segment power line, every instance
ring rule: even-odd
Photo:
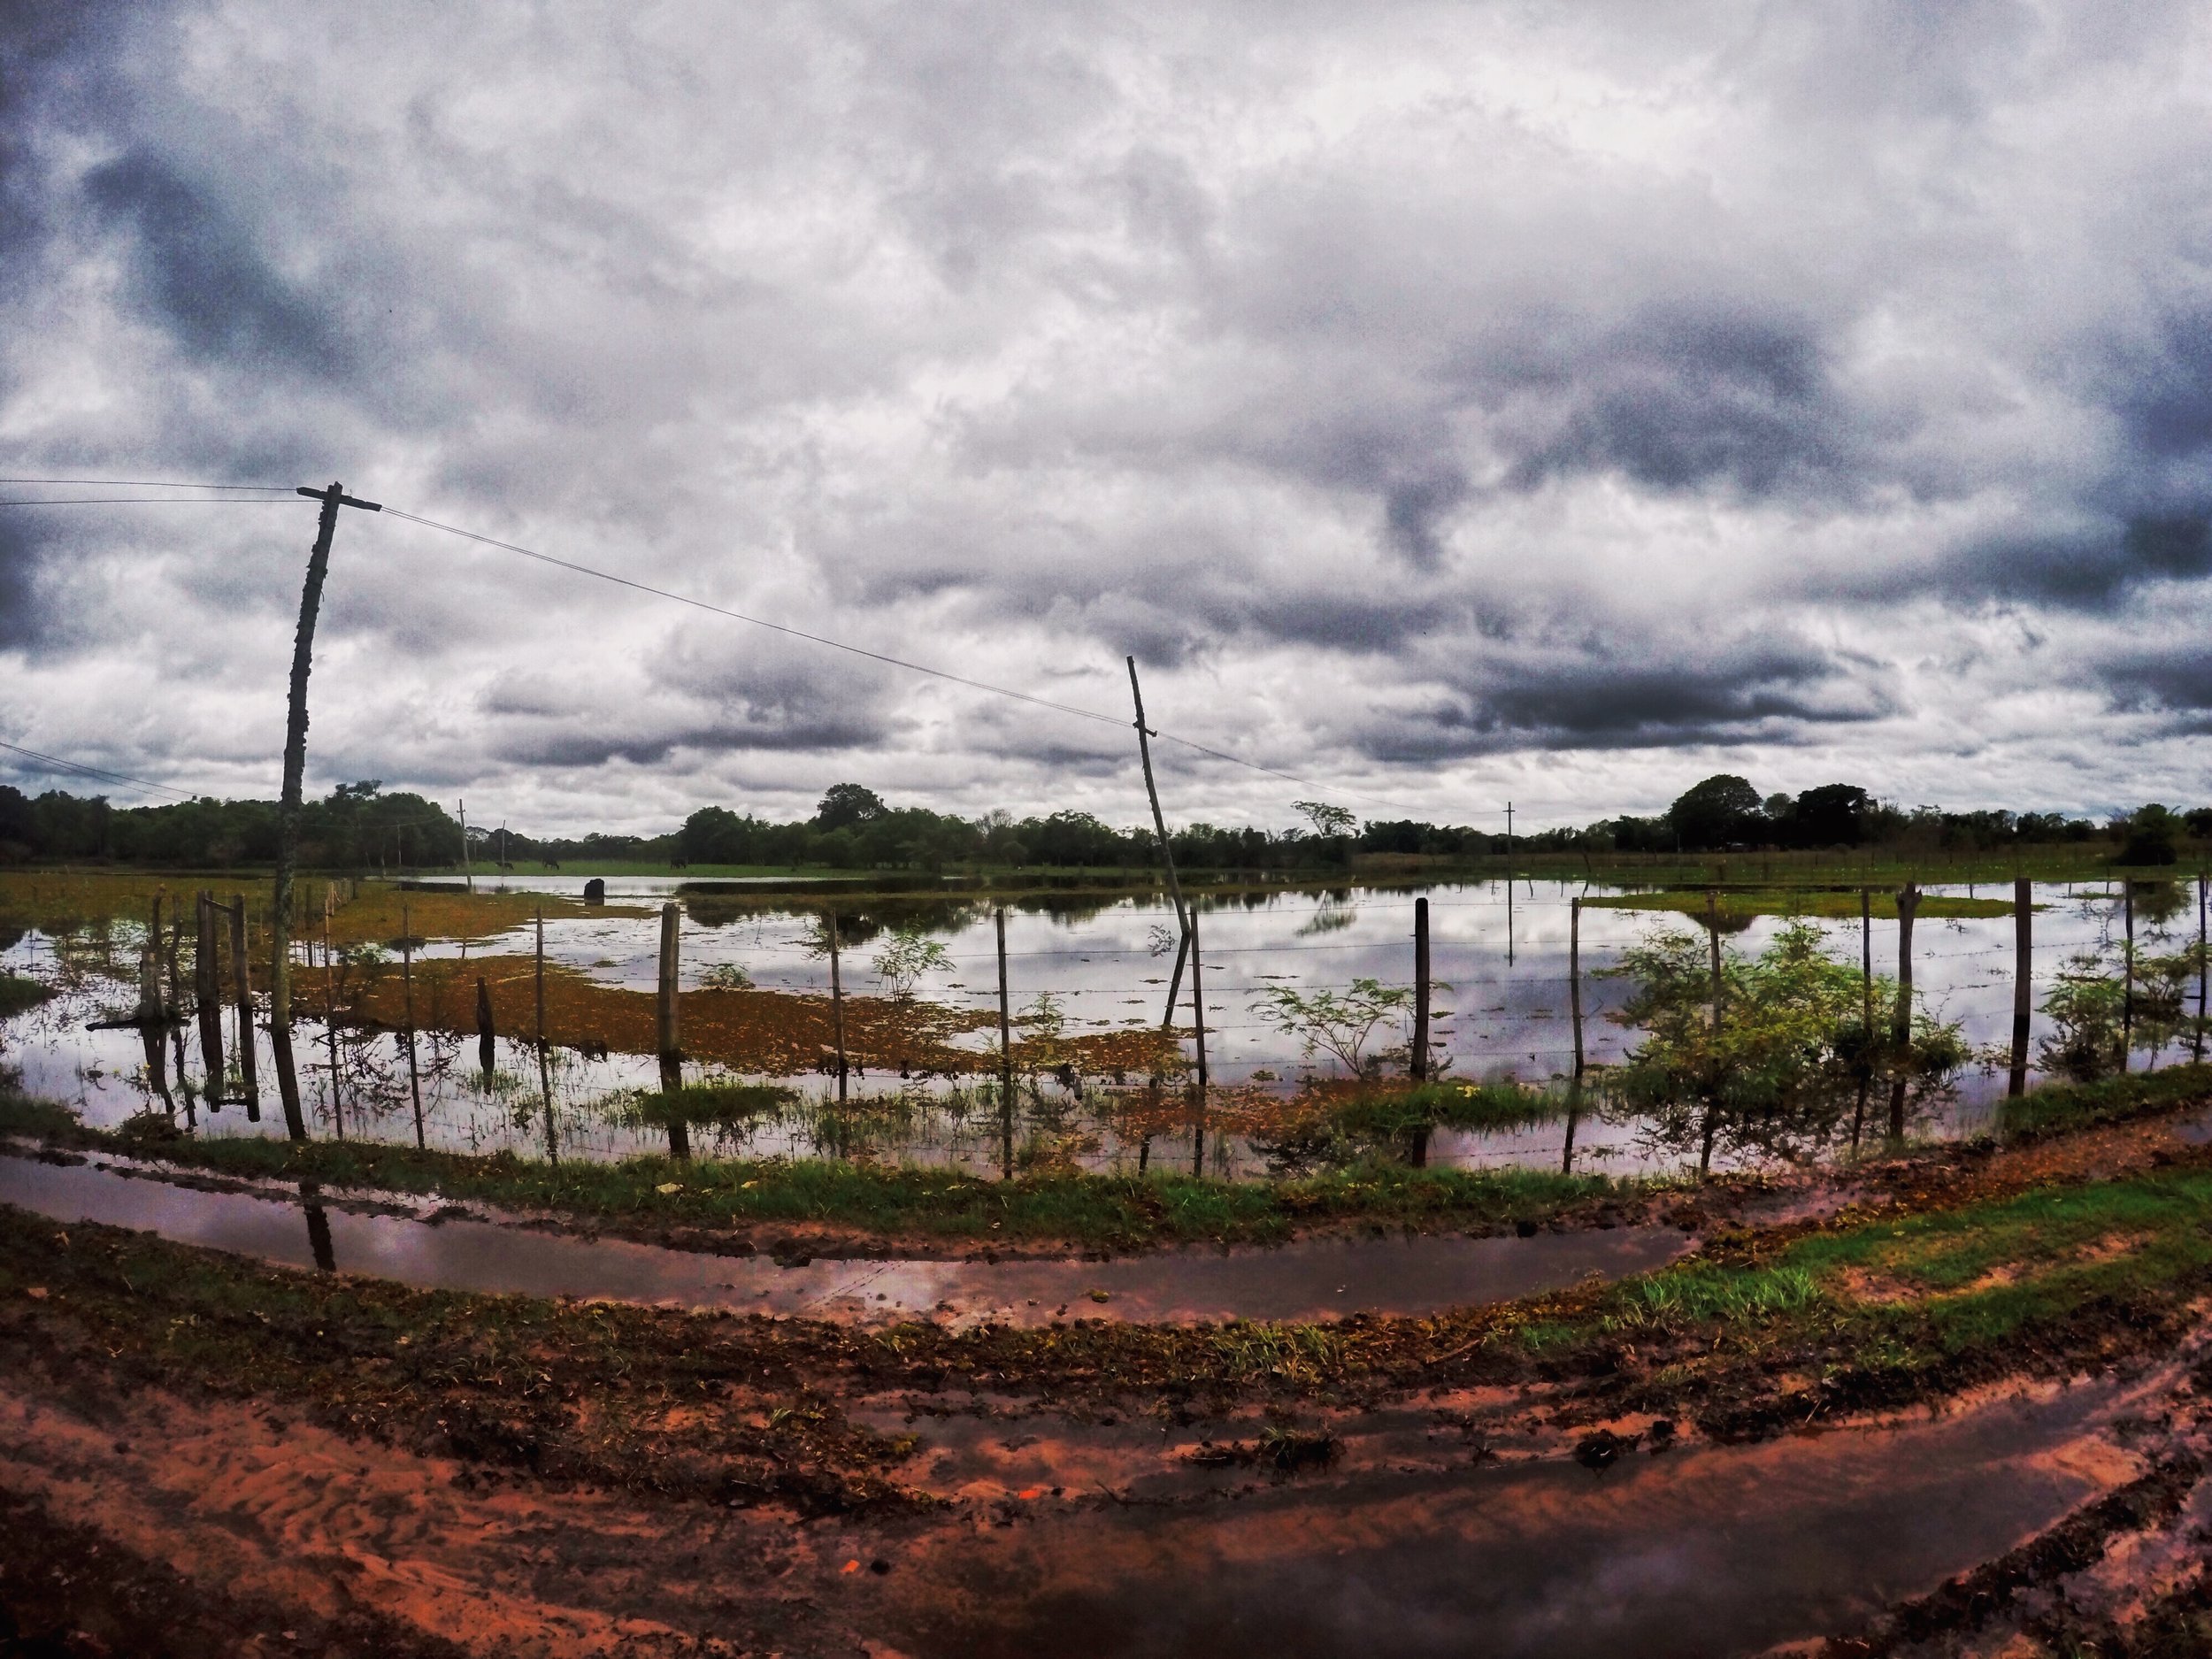
[[[123,496],[119,497],[35,498],[0,499],[0,507],[38,507],[86,504],[198,504],[202,505],[289,504],[281,497],[180,497]]]
[[[181,480],[154,480],[94,478],[50,478],[0,477],[0,485],[58,485],[130,488],[174,488],[290,495],[289,487],[232,484]]]
[[[1123,718],[1029,694],[872,650],[755,616],[403,511],[387,505],[383,510],[391,516],[516,554],[554,567],[619,585],[637,591],[890,665],[1093,722],[1120,727],[1130,724]],[[1397,812],[1412,810],[1400,803],[1325,786],[1168,733],[1159,732],[1164,740],[1224,761],[1310,789],[1386,806]]]
[[[8,742],[0,741],[0,749],[21,755],[48,765],[116,784],[134,787],[188,800],[195,798],[188,793],[124,774],[106,771],[45,754]]]

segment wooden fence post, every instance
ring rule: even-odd
[[[409,906],[403,901],[401,940],[405,1044],[414,1125],[419,1150],[426,1146],[420,1094],[416,1040],[416,1026],[411,979],[411,955],[412,944]]]
[[[220,1016],[221,1007],[219,972],[219,946],[211,891],[204,888],[196,895],[196,926],[195,991],[207,1099],[211,1111],[218,1110],[224,1094],[225,1071]]]
[[[1428,1050],[1430,1019],[1430,960],[1429,902],[1425,895],[1416,898],[1414,947],[1415,1009],[1409,1073],[1416,1082],[1425,1081],[1428,1072]]]
[[[249,1122],[259,1122],[260,1115],[250,963],[249,932],[244,895],[234,893],[229,910],[229,926],[236,1016],[236,1034],[244,1101]]]
[[[2016,878],[2014,884],[2014,903],[2016,918],[2016,968],[2010,1060],[2008,1096],[2016,1098],[2024,1095],[2032,1005],[2032,910],[2031,882],[2025,878]]]
[[[1202,988],[1202,977],[1197,912],[1194,907],[1189,916],[1188,938],[1191,948],[1190,956],[1197,1080],[1196,1103],[1194,1123],[1193,1176],[1202,1176],[1205,1133],[1205,1117],[1209,1075],[1205,1043],[1205,1014]]]
[[[1001,1059],[1001,1092],[1000,1103],[1002,1178],[1010,1179],[1013,1172],[1014,1089],[1014,1069],[1010,1051],[1010,1010],[1004,908],[997,905],[995,913]]]
[[[829,952],[838,1099],[841,1105],[847,1102],[849,1065],[842,1001],[838,914],[833,908],[827,911],[826,925]]]
[[[1922,893],[1909,879],[1896,895],[1899,926],[1899,985],[1892,1032],[1893,1075],[1889,1104],[1888,1139],[1893,1143],[1901,1141],[1904,1133],[1908,1068],[1910,1059],[1913,977],[1911,947],[1914,918]]]
[[[2124,988],[2122,1071],[2127,1071],[2131,1054],[2135,981],[2135,934],[2132,895],[2133,881],[2131,878],[2124,878],[2122,884],[2124,937]]]
[[[1573,1076],[1578,1082],[1583,1078],[1586,1067],[1582,998],[1579,979],[1579,918],[1583,902],[1579,895],[1571,900],[1570,975],[1570,995],[1574,1058]],[[1571,1108],[1570,1123],[1570,1155],[1571,1159],[1572,1111]]]
[[[673,1100],[682,1090],[679,993],[680,972],[680,906],[673,901],[664,903],[662,910],[657,1012],[657,1040],[664,1095],[672,1097],[668,1115],[668,1129],[672,1157],[687,1161],[690,1155],[687,1125]]]

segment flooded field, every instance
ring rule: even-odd
[[[688,892],[676,878],[611,878],[600,909],[580,906],[582,879],[555,877],[464,895],[367,887],[333,910],[330,956],[311,925],[294,982],[296,1041],[313,1133],[403,1141],[420,1138],[444,1149],[603,1159],[669,1146],[650,1103],[664,1081],[652,1036],[662,900],[678,899],[686,1085],[767,1084],[687,1125],[693,1151],[744,1156],[874,1156],[992,1173],[1013,1168],[1187,1169],[1227,1179],[1262,1178],[1316,1155],[1289,1108],[1303,1086],[1342,1080],[1347,1068],[1268,1018],[1267,995],[1410,982],[1415,899],[1429,902],[1436,1002],[1432,1041],[1451,1077],[1546,1088],[1552,1107],[1510,1125],[1438,1129],[1424,1149],[1432,1167],[1572,1167],[1611,1173],[1675,1169],[1696,1156],[1650,1120],[1607,1104],[1602,1078],[1640,1039],[1615,1018],[1628,988],[1606,971],[1655,926],[1701,928],[1702,918],[1617,906],[1633,897],[1581,883],[1530,880],[1206,895],[1200,902],[1210,1092],[1194,1095],[1189,979],[1164,1034],[1174,914],[1157,894],[1024,896],[1006,907],[1006,964],[1018,1084],[1010,1110],[999,1094],[997,955],[991,904],[967,895],[747,895],[733,882]],[[134,1004],[144,915],[52,916],[0,930],[0,969],[55,988],[51,999],[0,1021],[0,1059],[35,1096],[66,1102],[102,1125],[156,1110],[203,1135],[277,1133],[264,995],[250,1041],[263,1110],[244,1102],[235,1011],[221,1015],[228,1079],[211,1088],[197,1027],[90,1029]],[[1941,1138],[1985,1128],[2004,1095],[2014,990],[2010,889],[1932,887],[1914,937],[1917,1006],[1959,1026],[1978,1057],[1916,1116],[1915,1133]],[[2118,887],[2046,884],[2034,889],[2037,1002],[2070,956],[2120,950],[2124,906]],[[2138,950],[2177,949],[2196,936],[2193,883],[2137,883]],[[838,904],[850,1102],[837,1102],[833,1006],[821,918]],[[1571,903],[1578,898],[1586,1091],[1569,1089],[1575,1047],[1569,984]],[[1777,910],[1720,918],[1730,948],[1756,953],[1784,924]],[[1855,913],[1812,918],[1837,961],[1860,961],[1861,924]],[[1896,969],[1896,921],[1878,894],[1870,943],[1877,973]],[[902,938],[922,941],[925,966],[902,978],[886,947]],[[536,1045],[538,907],[542,907],[546,1049]],[[1395,1014],[1370,1033],[1371,1053],[1403,1045],[1406,1022]],[[479,980],[495,1012],[488,1067],[475,1021]],[[401,904],[417,919],[411,975],[398,963]],[[1855,896],[1831,893],[1803,902],[1855,913]],[[1786,1156],[1838,1151],[1845,1127]],[[411,1082],[403,995],[419,1028]],[[1724,1148],[1718,1168],[1777,1155]],[[181,993],[189,1002],[191,939],[186,938]]]

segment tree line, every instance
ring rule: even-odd
[[[1743,777],[1721,773],[1690,787],[1663,813],[1517,834],[1408,819],[1357,820],[1346,810],[1315,802],[1297,803],[1304,823],[1284,831],[1194,823],[1173,832],[1170,844],[1180,869],[1344,872],[1363,854],[1473,858],[1509,852],[1640,853],[1887,847],[1907,851],[1986,851],[2013,846],[2108,841],[2124,864],[2171,864],[2186,843],[2212,837],[2212,808],[2184,811],[2153,803],[2102,822],[2060,814],[1895,807],[1857,786],[1838,784],[1763,796]],[[1105,869],[1156,868],[1159,850],[1149,826],[1118,828],[1087,812],[1068,810],[1018,818],[1001,810],[972,819],[887,802],[866,786],[842,782],[828,789],[811,817],[787,823],[719,806],[702,807],[668,834],[539,837],[499,826],[469,826],[469,857],[479,865],[609,860],[672,864],[941,870],[965,864]],[[155,807],[114,807],[106,799],[50,791],[35,796],[0,785],[0,863],[93,862],[198,868],[272,864],[277,855],[277,803],[204,798]],[[344,785],[302,809],[302,857],[313,867],[402,872],[459,866],[465,841],[457,817],[435,802],[370,780]]]

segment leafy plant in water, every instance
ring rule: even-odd
[[[1304,993],[1287,986],[1269,987],[1250,1007],[1267,1024],[1300,1041],[1307,1060],[1325,1052],[1356,1077],[1370,1075],[1381,1065],[1383,1056],[1368,1056],[1365,1049],[1381,1024],[1402,1018],[1414,1001],[1411,987],[1386,987],[1373,978],[1360,978],[1341,992],[1325,988]]]
[[[1726,950],[1721,963],[1720,1019],[1713,1018],[1714,987],[1709,941],[1672,928],[1655,928],[1603,975],[1630,979],[1634,989],[1612,1018],[1643,1029],[1645,1040],[1615,1076],[1614,1085],[1625,1102],[1653,1118],[1659,1139],[1672,1146],[1699,1143],[1702,1164],[1721,1144],[1768,1153],[1791,1152],[1832,1132],[1847,1110],[1857,1110],[1876,1077],[1905,1079],[1911,1099],[1923,1103],[1947,1090],[1969,1056],[1957,1026],[1917,1013],[1901,1048],[1886,1029],[1896,987],[1878,978],[1872,987],[1877,1025],[1870,1032],[1864,1018],[1866,989],[1860,971],[1824,956],[1816,926],[1792,921],[1755,959]]]
[[[918,980],[926,973],[951,970],[952,960],[942,941],[928,936],[918,926],[910,924],[895,928],[872,959],[872,967],[891,999],[902,1002],[911,1001]]]
[[[714,964],[701,973],[698,983],[702,989],[737,991],[753,988],[754,982],[740,964],[726,963]]]
[[[2040,1007],[2056,1030],[2039,1042],[2039,1056],[2045,1069],[2078,1082],[2090,1081],[2124,1071],[2131,1040],[2126,968],[2093,950],[2070,956]],[[2154,1061],[2172,1041],[2196,1034],[2197,1020],[2187,1010],[2187,995],[2204,962],[2201,948],[2193,943],[2177,954],[2135,958],[2131,1042],[2148,1049]]]

